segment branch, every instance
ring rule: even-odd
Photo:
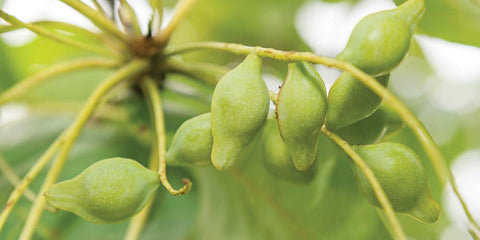
[[[173,32],[176,28],[181,20],[185,17],[188,12],[193,6],[196,2],[198,0],[181,0],[177,5],[176,10],[172,18],[166,27],[163,29],[155,36],[154,41],[159,45],[164,45],[170,38]]]
[[[74,142],[75,142],[84,126],[96,108],[100,103],[103,97],[112,89],[122,81],[135,75],[138,74],[147,69],[148,65],[147,61],[138,60],[134,60],[117,71],[98,86],[90,96],[73,123],[64,132],[64,139],[62,148],[59,153],[56,160],[50,168],[39,192],[42,193],[46,192],[56,181],[63,168]],[[31,239],[35,228],[42,214],[46,204],[46,200],[43,196],[42,198],[37,198],[29,213],[19,239],[26,240]]]
[[[0,106],[8,102],[16,99],[35,87],[47,80],[53,77],[66,73],[70,73],[73,71],[85,68],[91,68],[98,67],[111,68],[116,67],[119,63],[113,60],[96,58],[89,59],[82,59],[65,62],[60,63],[49,67],[23,80],[4,92],[0,96]]]

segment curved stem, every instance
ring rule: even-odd
[[[2,229],[14,207],[24,192],[25,190],[38,175],[43,168],[50,160],[60,147],[63,143],[64,135],[66,134],[61,134],[50,146],[43,154],[31,169],[27,173],[24,177],[20,182],[10,194],[8,199],[0,215],[0,233]]]
[[[42,83],[49,78],[57,76],[61,74],[68,73],[80,69],[97,67],[112,68],[117,66],[119,62],[113,60],[96,58],[90,59],[82,59],[65,62],[60,63],[49,67],[38,73],[23,80],[9,89],[4,92],[0,95],[0,106],[19,97],[31,89],[37,86]]]
[[[59,0],[71,7],[91,20],[91,22],[101,29],[125,43],[129,43],[128,42],[126,35],[118,29],[114,22],[109,19],[104,15],[100,12],[90,7],[82,2],[78,0]]]
[[[193,6],[196,2],[198,0],[181,0],[177,5],[175,12],[172,18],[166,27],[163,29],[155,36],[154,41],[159,45],[164,45],[170,38],[173,32],[176,28],[181,20],[184,18],[187,13]]]
[[[133,217],[130,223],[126,233],[125,240],[134,240],[138,239],[144,227],[144,226],[149,214],[155,198],[155,194],[149,201],[146,206],[142,209],[140,213]],[[159,163],[157,160],[158,158],[158,154],[156,150],[158,150],[156,148],[152,149],[152,150],[150,154],[149,165],[149,169],[156,171],[158,171]]]
[[[339,146],[353,161],[362,171],[365,175],[371,186],[379,202],[386,214],[388,220],[395,234],[397,239],[402,240],[407,240],[405,235],[392,207],[382,187],[378,181],[374,173],[357,153],[353,150],[349,144],[338,136],[328,130],[324,124],[321,129],[322,132]]]
[[[60,30],[72,33],[78,33],[95,38],[99,38],[101,37],[97,34],[86,29],[69,23],[56,21],[36,21],[28,24],[39,26],[47,27],[51,27]],[[17,25],[4,25],[0,26],[0,34],[24,28],[23,26]]]
[[[73,40],[57,34],[55,34],[41,27],[31,24],[25,23],[1,10],[0,11],[0,18],[4,19],[7,22],[13,25],[18,26],[29,29],[31,31],[37,34],[51,39],[64,44],[86,51],[103,55],[110,56],[119,57],[118,53],[112,51],[108,49],[87,44]]]
[[[0,173],[1,171],[9,183],[15,187],[19,185],[21,181],[17,174],[15,172],[1,154],[0,155]],[[34,202],[37,197],[37,194],[27,187],[24,194],[26,198],[32,202]],[[48,206],[47,210],[51,212],[55,212],[56,211],[53,207],[49,206]]]
[[[184,179],[181,181],[185,184],[181,189],[177,190],[174,189],[169,182],[166,173],[166,164],[165,159],[166,145],[165,128],[163,112],[162,104],[160,95],[154,82],[149,78],[145,78],[141,83],[141,87],[146,97],[152,117],[153,124],[155,129],[155,134],[156,140],[153,148],[157,148],[158,154],[159,169],[158,172],[160,179],[163,185],[171,194],[175,196],[185,194],[191,189],[192,184],[189,179]]]
[[[270,48],[255,47],[229,43],[217,42],[195,42],[188,43],[166,52],[165,58],[185,52],[201,49],[215,49],[240,54],[247,55],[253,52],[262,57],[267,57],[283,61],[304,61],[316,64],[321,64],[330,67],[334,67],[348,72],[369,88],[379,96],[394,109],[414,133],[430,160],[442,185],[446,185],[446,179],[448,179],[454,192],[459,200],[466,215],[473,228],[480,230],[479,226],[476,222],[468,208],[459,191],[454,177],[449,168],[442,154],[429,133],[424,126],[402,102],[386,88],[375,80],[376,79],[349,63],[332,58],[320,56],[307,52],[282,51]]]
[[[74,143],[78,137],[81,131],[88,120],[105,95],[118,84],[122,81],[137,74],[138,74],[147,69],[148,65],[147,61],[138,60],[134,60],[117,71],[96,88],[87,101],[82,109],[77,116],[75,120],[64,132],[65,136],[63,145],[55,161],[48,172],[47,175],[39,192],[42,193],[46,192],[52,184],[54,184],[62,170],[67,158]],[[19,239],[24,240],[31,239],[35,228],[41,216],[46,204],[46,199],[42,197],[36,200],[30,211]]]

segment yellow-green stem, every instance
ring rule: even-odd
[[[407,239],[397,218],[389,200],[388,199],[383,189],[372,170],[368,166],[360,156],[353,150],[349,144],[338,136],[331,132],[323,125],[321,131],[328,137],[340,147],[352,160],[361,170],[365,175],[371,186],[379,202],[386,214],[388,220],[392,228],[397,240],[407,240]]]
[[[98,68],[96,67],[110,68],[118,66],[119,62],[108,59],[93,58],[89,59],[82,59],[64,62],[51,66],[39,72],[32,76],[28,77],[4,92],[0,96],[0,106],[8,102],[16,99],[33,88],[44,82],[46,80],[55,76],[66,73],[85,68]]]
[[[64,131],[65,137],[62,148],[59,153],[56,160],[52,165],[47,175],[39,192],[42,194],[48,190],[52,184],[54,184],[62,170],[67,158],[74,143],[86,123],[105,95],[118,84],[122,81],[146,70],[148,66],[148,62],[141,60],[134,60],[122,68],[121,68],[98,86],[90,96],[82,109],[77,116],[74,122]],[[28,240],[33,236],[34,230],[41,216],[46,204],[46,199],[42,197],[36,200],[30,211],[19,239],[24,240]]]
[[[78,0],[59,0],[71,7],[91,20],[91,22],[101,29],[125,43],[129,42],[128,41],[126,35],[119,30],[113,21],[112,21],[100,12],[90,7],[82,2]]]
[[[185,17],[187,13],[193,6],[196,2],[198,0],[181,0],[177,5],[175,12],[172,18],[165,28],[160,31],[155,37],[155,42],[159,45],[164,45],[170,38],[173,32],[176,28],[181,20]]]
[[[0,18],[4,19],[7,22],[13,25],[18,26],[29,29],[31,31],[37,34],[51,39],[56,41],[76,48],[82,50],[103,55],[110,56],[119,57],[118,53],[112,51],[108,49],[87,44],[70,39],[61,35],[55,34],[39,26],[34,25],[23,22],[13,16],[10,15],[1,10],[0,11]]]
[[[183,179],[184,186],[180,190],[175,190],[171,185],[168,180],[166,172],[166,163],[165,159],[166,147],[165,126],[164,122],[163,109],[161,101],[161,97],[157,88],[154,82],[149,78],[145,78],[141,83],[142,90],[146,97],[147,102],[152,116],[152,123],[154,126],[155,136],[156,140],[154,142],[153,147],[158,152],[158,156],[159,168],[158,173],[161,181],[163,185],[171,194],[175,196],[185,194],[191,189],[192,184],[189,179]]]
[[[15,187],[19,185],[21,181],[17,174],[15,172],[1,154],[0,155],[0,173],[1,171],[9,183]],[[34,202],[37,197],[37,196],[33,191],[28,188],[27,187],[24,194],[26,198],[32,202]],[[51,212],[55,212],[55,209],[50,206],[46,209]]]
[[[468,219],[473,228],[480,229],[468,208],[459,191],[454,178],[442,154],[429,133],[424,126],[402,102],[386,88],[375,80],[376,79],[349,63],[332,58],[320,56],[307,52],[282,51],[270,48],[246,46],[239,44],[216,42],[195,42],[188,43],[167,52],[164,57],[167,58],[170,56],[184,52],[201,49],[214,49],[231,52],[237,54],[247,55],[253,52],[262,57],[267,57],[282,61],[304,61],[316,64],[321,64],[330,67],[334,67],[346,71],[350,73],[379,96],[396,111],[403,120],[415,134],[422,147],[427,154],[442,185],[445,185],[447,179],[449,180],[453,190],[459,200]]]
[[[100,37],[99,35],[84,28],[80,27],[76,25],[63,22],[55,21],[36,21],[28,24],[44,27],[49,27],[60,30],[72,33],[77,33],[94,38],[99,39]],[[24,26],[16,25],[4,25],[0,26],[0,34],[24,28]]]
[[[125,240],[137,240],[141,234],[142,231],[147,220],[152,206],[155,198],[155,194],[149,201],[139,214],[132,218],[126,233]],[[150,169],[154,171],[158,171],[159,163],[157,160],[158,159],[157,155],[156,148],[152,148],[150,155],[149,164],[149,169]]]
[[[37,176],[43,168],[50,160],[57,151],[62,144],[64,138],[64,134],[61,134],[50,146],[43,154],[30,170],[27,173],[21,181],[10,194],[8,199],[0,215],[0,232],[2,231],[3,227],[7,220],[11,212],[18,201],[26,189]]]

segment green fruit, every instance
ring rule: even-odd
[[[352,145],[356,145],[360,144],[362,145],[375,143],[386,137],[394,134],[400,130],[403,126],[403,122],[394,111],[391,107],[387,106],[386,104],[382,103],[374,114],[366,118],[345,127],[339,129],[335,131],[336,134],[348,142]]]
[[[342,128],[365,118],[373,114],[381,103],[382,99],[371,90],[349,73],[345,72],[335,81],[330,90],[328,97],[328,108],[326,116],[326,125],[329,130],[336,130]],[[384,86],[387,86],[389,79],[389,74],[377,78],[377,81]]]
[[[264,165],[267,171],[278,178],[287,181],[295,183],[303,184],[311,182],[315,178],[316,169],[313,167],[304,172],[297,171],[292,162],[290,153],[279,132],[276,120],[273,118],[268,120],[263,129],[262,136],[263,157],[262,157]]]
[[[327,101],[325,85],[322,79],[310,64],[303,62],[297,62],[295,63],[290,63],[288,67],[288,75],[278,94],[276,109],[278,126],[282,137],[288,148],[291,154],[293,163],[298,170],[305,171],[313,164],[317,153],[317,143],[321,128],[324,122],[325,114],[327,110]]]
[[[205,113],[184,122],[177,131],[174,136],[171,144],[166,154],[166,162],[170,165],[205,165],[210,163],[211,161],[212,144],[213,144],[211,129],[211,113]]]
[[[422,15],[424,11],[424,1],[408,1],[408,2],[394,9],[378,12],[368,15],[359,21],[352,31],[351,35],[345,48],[337,57],[339,60],[343,60],[351,63],[369,74],[376,76],[385,74],[389,72],[399,64],[406,54],[409,49],[413,31],[417,21]]]
[[[416,154],[412,150],[401,144],[386,142],[372,145],[364,145],[354,146],[355,151],[366,163],[371,168],[384,190],[387,197],[391,203],[394,210],[400,213],[405,213],[421,221],[430,223],[434,222],[438,219],[440,211],[438,204],[431,199],[430,195],[428,178],[422,162]],[[357,184],[360,190],[372,204],[381,207],[369,182],[359,167],[355,165],[353,167]]]
[[[110,158],[94,163],[73,179],[67,180],[53,185],[45,194],[48,203],[57,208],[72,212],[88,221],[95,223],[111,223],[127,219],[138,213],[145,205],[159,186],[160,182],[157,173],[146,168],[137,162],[133,160],[121,158]]]
[[[212,125],[213,145],[211,159],[214,166],[219,170],[224,170],[232,166],[237,159],[240,152],[251,143],[254,138],[264,124],[268,113],[269,101],[268,90],[263,80],[261,70],[261,59],[256,55],[252,53],[239,65],[228,73],[220,80],[215,89],[212,98],[211,112],[212,116]]]

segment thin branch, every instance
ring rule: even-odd
[[[181,181],[185,184],[181,189],[177,190],[174,189],[169,182],[166,173],[166,165],[165,158],[166,146],[165,127],[164,120],[162,103],[161,102],[161,98],[156,85],[151,79],[145,78],[141,83],[141,87],[146,97],[152,117],[153,122],[152,122],[155,128],[155,134],[156,140],[154,144],[154,148],[157,148],[158,154],[159,169],[158,171],[160,179],[163,185],[171,194],[175,196],[185,194],[191,189],[192,184],[189,179],[184,179]]]
[[[237,54],[247,55],[253,52],[262,57],[267,57],[282,61],[304,61],[316,64],[321,64],[330,67],[334,67],[346,71],[350,73],[379,96],[394,109],[414,133],[416,137],[429,157],[430,162],[431,162],[442,185],[446,185],[446,179],[448,179],[454,192],[459,200],[466,215],[473,228],[480,230],[479,226],[476,222],[468,208],[459,191],[454,177],[449,168],[442,154],[431,136],[424,126],[402,102],[386,88],[375,80],[376,79],[349,63],[332,58],[325,57],[306,52],[282,51],[270,48],[255,47],[238,44],[218,42],[195,42],[185,44],[166,52],[164,56],[166,58],[178,54],[194,50],[205,49],[215,49],[230,52]]]
[[[42,71],[37,73],[36,74],[25,79],[20,82],[4,92],[0,96],[0,106],[8,102],[16,99],[24,94],[33,88],[41,84],[45,81],[59,75],[67,73],[71,73],[73,71],[86,68],[112,68],[118,66],[119,62],[114,60],[107,59],[93,58],[88,59],[82,59],[65,62],[50,66]]]
[[[99,35],[86,29],[73,24],[57,21],[36,21],[28,24],[44,27],[51,27],[56,29],[57,30],[65,31],[71,33],[77,33],[94,38],[99,39],[100,37]],[[4,25],[0,26],[0,34],[24,28],[24,26],[16,25]]]
[[[159,45],[164,45],[170,38],[173,32],[176,28],[180,22],[186,15],[196,2],[198,0],[180,0],[180,1],[177,5],[175,12],[172,18],[166,27],[163,29],[155,36],[154,41]]]
[[[3,174],[7,180],[11,184],[15,187],[19,185],[21,181],[17,174],[15,172],[1,154],[0,155],[0,170]],[[37,195],[31,189],[27,188],[24,194],[26,198],[32,202],[34,202],[37,197]],[[56,212],[56,209],[48,205],[47,210],[51,212]]]
[[[147,62],[142,60],[134,60],[117,71],[96,88],[87,101],[82,109],[77,116],[74,122],[64,132],[65,136],[63,145],[55,161],[48,172],[47,175],[39,192],[42,193],[46,192],[56,181],[63,168],[67,158],[74,143],[88,120],[105,95],[112,89],[122,81],[146,70],[148,66]],[[31,239],[35,228],[42,214],[46,204],[46,200],[43,196],[42,198],[37,198],[30,211],[19,239],[24,240]]]
[[[359,155],[353,150],[349,144],[338,136],[331,132],[323,124],[321,131],[328,137],[338,145],[353,161],[362,171],[365,175],[371,186],[379,202],[386,214],[389,222],[392,227],[394,233],[399,240],[407,240],[407,239],[397,218],[389,200],[374,173]]]
[[[91,45],[76,41],[60,35],[52,33],[52,32],[47,30],[42,27],[31,24],[25,23],[14,17],[6,13],[2,10],[0,10],[0,18],[4,19],[7,22],[13,25],[28,29],[33,32],[37,34],[67,45],[82,50],[103,55],[110,56],[118,57],[118,54],[108,49]]]
[[[78,0],[59,0],[71,7],[91,20],[91,22],[101,29],[115,37],[125,43],[129,43],[128,42],[126,35],[119,30],[113,21],[112,21],[100,12],[90,7],[82,2]]]

